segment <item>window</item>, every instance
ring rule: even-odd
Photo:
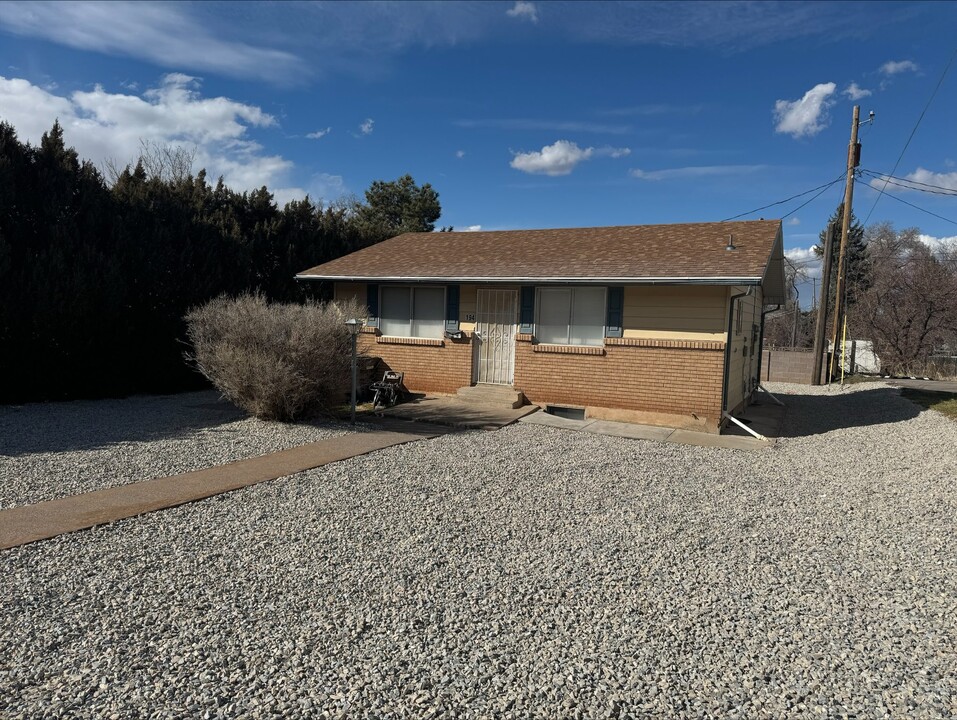
[[[382,286],[381,291],[380,316],[380,329],[383,335],[401,337],[443,338],[445,325],[445,292],[443,287],[434,287]]]
[[[603,345],[605,332],[605,288],[580,287],[578,288],[543,288],[539,290],[538,307],[538,321],[536,327],[536,337],[540,343],[566,345]]]

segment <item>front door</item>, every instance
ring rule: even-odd
[[[517,329],[518,313],[518,290],[483,289],[479,288],[477,292],[476,330],[479,337],[477,352],[477,382],[512,386],[514,371],[514,340]]]

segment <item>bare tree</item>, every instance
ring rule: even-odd
[[[858,294],[858,302],[848,320],[856,333],[871,340],[885,370],[895,374],[923,372],[936,348],[953,343],[957,334],[957,253],[952,249],[934,250],[919,240],[919,232],[915,227],[896,232],[891,223],[882,223],[866,229],[871,265],[870,287]]]
[[[124,170],[137,163],[142,166],[148,178],[157,178],[164,181],[179,182],[192,176],[193,163],[197,152],[196,146],[186,147],[179,145],[162,145],[152,140],[140,139],[140,151],[136,161],[120,167],[115,158],[108,158],[104,164],[104,174],[112,186]]]

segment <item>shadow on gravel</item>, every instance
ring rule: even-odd
[[[830,395],[814,395],[788,394],[779,396],[788,408],[781,430],[780,437],[800,437],[819,434],[841,429],[899,422],[912,419],[919,415],[921,408],[900,396],[899,390],[892,388],[878,388],[871,390],[849,393],[836,392]]]
[[[85,450],[120,443],[174,438],[205,429],[210,430],[247,417],[242,411],[224,400],[219,400],[215,390],[160,396],[135,396],[129,398],[0,406],[0,455],[12,456],[33,453]],[[224,427],[221,432],[236,432]]]

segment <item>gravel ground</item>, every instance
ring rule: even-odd
[[[952,717],[957,711],[957,424],[932,411],[921,411],[879,383],[828,395],[811,388],[776,386],[790,406],[785,440],[760,453],[707,449],[517,425],[495,432],[472,432],[404,445],[219,497],[0,553],[0,717],[331,717],[667,718]]]
[[[0,509],[209,467],[344,434],[352,428],[332,422],[286,424],[252,419],[222,399],[215,390],[162,396],[139,396],[124,399],[0,406]]]

